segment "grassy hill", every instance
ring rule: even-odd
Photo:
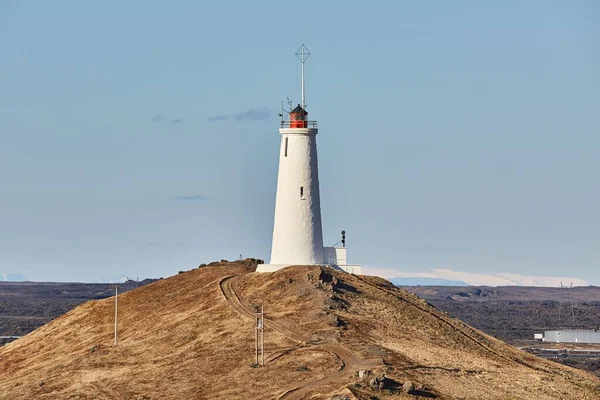
[[[119,347],[113,347],[114,298],[89,301],[16,341],[0,348],[0,399],[220,399],[331,398],[336,395],[362,399],[436,398],[441,399],[600,399],[600,380],[593,375],[541,359],[515,349],[437,310],[415,295],[398,288],[380,278],[350,275],[325,268],[310,266],[290,267],[271,274],[253,274],[255,265],[247,261],[212,264],[128,292],[119,297],[120,324]],[[267,314],[265,341],[267,355],[265,367],[254,367],[254,329],[251,306],[263,303]],[[371,388],[369,382],[375,377],[381,378],[383,388]],[[402,392],[402,383],[413,382],[411,394]],[[365,378],[358,378],[358,370],[371,371]]]

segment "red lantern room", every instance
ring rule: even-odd
[[[307,128],[307,116],[308,114],[306,110],[299,105],[291,111],[289,115],[290,121],[290,128]]]

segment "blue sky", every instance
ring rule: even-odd
[[[0,273],[18,272],[33,280],[97,280],[124,274],[131,277],[163,277],[211,260],[251,256],[269,259],[279,146],[277,110],[287,96],[299,103],[300,67],[293,53],[304,42],[312,53],[307,65],[307,101],[310,117],[319,121],[318,141],[325,245],[336,243],[341,229],[347,230],[350,261],[372,267],[416,271],[440,268],[469,272],[572,276],[600,285],[599,137],[600,83],[600,5],[597,1],[407,2],[374,2],[367,8],[348,3],[298,2],[239,2],[155,1],[101,2],[0,0]]]

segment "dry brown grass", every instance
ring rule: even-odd
[[[276,399],[291,389],[299,389],[287,395],[291,398],[329,398],[336,393],[350,393],[359,398],[398,398],[417,399],[417,396],[368,389],[367,380],[356,379],[353,368],[368,366],[377,374],[382,373],[397,383],[409,380],[426,387],[420,394],[444,399],[600,399],[600,381],[592,375],[537,358],[507,345],[439,312],[421,299],[378,278],[353,276],[319,267],[292,267],[270,274],[251,273],[252,268],[242,263],[229,263],[193,270],[126,293],[119,297],[120,323],[119,347],[113,347],[113,299],[88,302],[24,337],[0,349],[0,399]],[[252,319],[234,309],[223,294],[220,283],[228,276],[234,276],[232,286],[244,305],[263,303],[272,326],[266,325],[267,367],[253,369],[254,336]]]

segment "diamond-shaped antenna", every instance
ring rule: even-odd
[[[306,108],[305,95],[305,63],[311,54],[306,46],[303,43],[295,54],[301,62],[302,70],[302,81],[301,85],[302,93],[301,97],[302,101],[302,108],[304,109]]]
[[[301,62],[301,63],[305,63],[311,54],[308,49],[303,43],[299,48],[295,54]]]

